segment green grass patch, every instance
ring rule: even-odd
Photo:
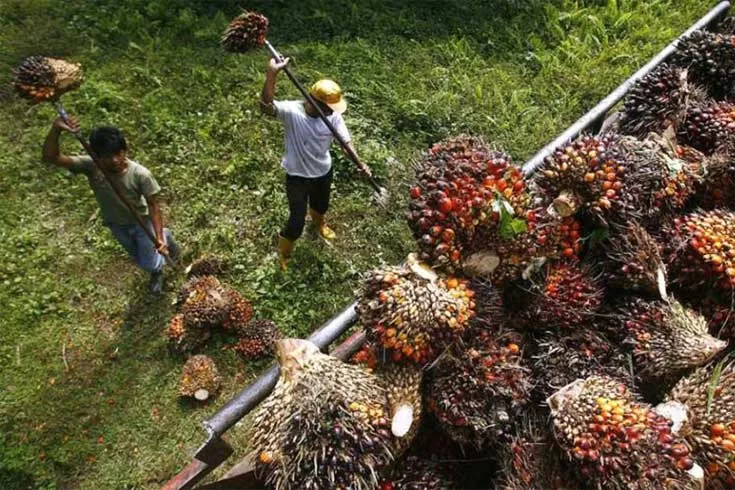
[[[253,2],[247,6],[264,12],[271,20],[270,40],[294,60],[294,69],[304,83],[328,75],[343,84],[351,105],[346,117],[359,153],[391,191],[393,207],[387,213],[369,204],[371,191],[342,156],[335,155],[335,191],[330,220],[338,235],[334,248],[306,238],[299,241],[291,272],[278,272],[272,239],[287,215],[281,167],[282,130],[277,122],[260,116],[257,103],[267,59],[264,51],[237,56],[223,54],[216,43],[224,26],[238,11],[237,2],[173,0],[75,0],[5,0],[0,6],[0,196],[0,387],[0,488],[157,488],[183,466],[204,438],[198,424],[253,378],[266,364],[246,365],[218,342],[206,347],[224,374],[225,392],[203,409],[177,400],[176,386],[183,359],[168,355],[162,332],[171,314],[170,297],[182,278],[169,278],[170,294],[156,301],[145,296],[146,277],[133,267],[95,215],[95,203],[86,182],[40,163],[41,142],[55,114],[49,106],[31,107],[16,98],[9,86],[11,69],[27,54],[68,57],[85,65],[88,82],[63,100],[69,111],[80,116],[85,130],[107,122],[121,126],[129,137],[134,157],[150,168],[166,191],[167,219],[190,258],[204,251],[221,255],[233,266],[227,280],[252,299],[258,315],[274,319],[290,335],[304,336],[350,302],[361,270],[401,261],[412,246],[404,215],[412,162],[428,144],[458,132],[478,133],[523,161],[593,105],[711,7],[699,0],[605,1],[475,1]],[[296,97],[297,91],[281,76],[278,97]],[[65,151],[78,151],[68,136]]]

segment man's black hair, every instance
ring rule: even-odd
[[[97,157],[104,158],[113,156],[123,150],[127,150],[127,143],[124,136],[118,127],[106,126],[94,129],[90,135],[90,146]]]

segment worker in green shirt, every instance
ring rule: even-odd
[[[74,132],[78,130],[77,122],[72,117],[68,125],[60,117],[54,123],[45,141],[43,149],[43,160],[66,169],[75,174],[85,174],[98,202],[104,223],[138,266],[151,274],[150,287],[152,292],[157,294],[162,291],[164,258],[162,254],[169,254],[174,261],[179,254],[179,248],[170,231],[164,227],[158,196],[161,189],[149,170],[138,163],[127,158],[127,143],[121,131],[115,127],[102,127],[94,129],[90,135],[90,145],[98,160],[98,164],[117,185],[127,199],[144,219],[148,228],[156,236],[156,244],[152,242],[130,211],[118,197],[110,184],[89,156],[70,156],[60,153],[59,138],[63,131]]]

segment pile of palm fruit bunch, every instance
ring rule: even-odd
[[[735,370],[728,354],[735,332],[735,100],[728,99],[735,76],[735,39],[728,33],[703,32],[679,44],[677,54],[634,85],[603,134],[584,134],[554,150],[533,175],[525,175],[508,154],[475,136],[461,135],[435,143],[417,160],[406,219],[415,239],[415,248],[402,266],[380,267],[363,275],[356,293],[357,326],[368,340],[348,363],[326,356],[317,362],[281,360],[281,378],[275,392],[256,412],[257,431],[250,445],[258,454],[263,484],[270,488],[365,488],[628,489],[735,488]]]
[[[213,359],[201,354],[194,355],[204,347],[215,332],[221,334],[228,339],[236,339],[227,346],[247,360],[254,360],[273,355],[275,342],[283,336],[276,324],[270,320],[253,318],[252,304],[236,290],[220,281],[216,276],[226,271],[226,265],[215,256],[204,256],[185,268],[188,278],[177,293],[174,314],[164,331],[170,352],[188,357],[179,384],[179,394],[184,397],[192,397],[199,401],[204,401],[219,392],[220,378]]]

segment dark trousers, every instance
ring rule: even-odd
[[[332,178],[333,172],[331,168],[328,173],[323,176],[315,178],[308,178],[290,175],[286,175],[286,193],[288,201],[290,215],[286,225],[280,233],[283,237],[293,241],[297,239],[302,235],[305,224],[305,219],[308,207],[320,214],[325,214],[329,206]]]

